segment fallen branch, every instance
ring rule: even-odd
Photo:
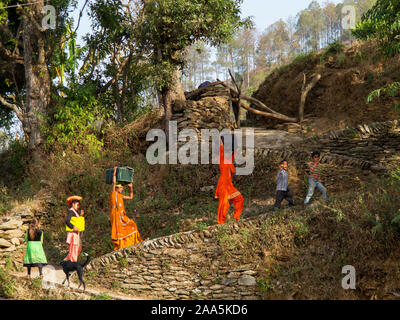
[[[230,89],[232,100],[234,102],[240,103],[240,108],[241,107],[252,113],[266,117],[279,120],[286,122],[297,122],[297,118],[289,117],[285,115],[281,114],[266,106],[261,102],[255,98],[246,96],[247,95],[241,95],[239,100],[239,95],[237,91],[236,90],[229,87],[224,83],[223,84],[223,85]],[[247,106],[240,102],[240,99],[247,101],[256,106],[269,112],[266,112],[260,111],[256,109]]]
[[[294,118],[286,116],[282,114],[276,113],[268,113],[254,109],[245,105],[242,103],[240,103],[240,107],[241,107],[252,113],[266,117],[274,119],[279,120],[286,122],[297,122],[297,118]],[[247,100],[243,97],[242,95],[242,99]]]

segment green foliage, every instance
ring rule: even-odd
[[[390,239],[393,235],[399,239],[400,239],[400,209],[398,196],[400,193],[400,167],[390,172],[389,176],[384,177],[377,180],[372,183],[373,189],[369,188],[369,189],[364,188],[358,198],[359,206],[363,212],[365,221],[369,226],[374,234]]]
[[[26,144],[18,139],[14,140],[10,141],[7,150],[5,150],[0,158],[0,169],[2,173],[0,179],[4,186],[14,186],[23,182],[26,173],[28,168],[29,160]]]
[[[268,293],[272,288],[271,284],[271,280],[268,278],[258,278],[257,281],[256,280],[258,290],[262,291],[260,292],[263,293]]]
[[[321,59],[325,61],[327,57],[332,56],[334,56],[338,54],[343,53],[345,47],[343,44],[342,45],[338,39],[330,44],[329,45],[324,52],[321,57]]]
[[[315,57],[316,53],[314,52],[310,52],[308,53],[301,53],[296,56],[293,60],[292,63],[294,63],[305,64],[309,62]]]
[[[95,296],[91,297],[91,300],[113,300],[113,298],[108,294],[104,292],[102,293],[101,293]]]
[[[137,39],[145,51],[154,53],[151,56],[153,61],[153,65],[157,70],[159,76],[154,80],[159,89],[168,85],[171,80],[171,75],[177,66],[182,66],[184,62],[184,56],[180,53],[196,41],[203,41],[211,45],[219,45],[233,35],[234,31],[240,26],[250,22],[240,20],[240,5],[243,0],[213,0],[205,2],[200,0],[178,0],[174,1],[166,0],[150,0],[143,3],[141,20],[139,20],[137,26]]]
[[[88,146],[98,150],[102,146],[102,142],[99,137],[102,131],[96,128],[96,121],[99,121],[110,116],[110,112],[97,98],[95,94],[95,88],[91,83],[84,86],[77,85],[70,88],[63,89],[69,99],[58,98],[58,104],[51,127],[46,128],[47,140],[47,145],[51,146],[57,143],[65,147]]]
[[[380,49],[385,55],[390,56],[400,53],[400,40],[399,36],[400,32],[400,2],[397,0],[378,0],[374,6],[363,15],[361,20],[351,32],[359,39],[364,40],[377,39]],[[368,103],[372,102],[375,98],[379,98],[382,94],[392,98],[398,94],[400,86],[400,82],[395,82],[383,87],[375,90],[370,93],[367,98]],[[394,108],[398,108],[397,104]]]
[[[337,56],[337,60],[336,64],[338,67],[342,67],[344,66],[346,61],[346,57],[345,53],[341,52],[343,53],[341,53]]]
[[[400,40],[398,36],[400,32],[400,2],[397,0],[378,0],[374,6],[363,15],[361,20],[352,31],[353,35],[362,40],[376,39],[380,45],[381,49],[386,55],[391,56],[400,52]]]
[[[128,264],[128,258],[126,257],[119,257],[118,260],[119,265],[121,268],[125,268]]]
[[[307,222],[303,219],[299,217],[300,218],[298,218],[292,222],[292,224],[294,227],[295,232],[294,233],[294,240],[297,245],[299,245],[305,241],[307,240],[309,233],[309,228]]]
[[[378,89],[375,90],[370,93],[367,98],[367,102],[370,103],[375,99],[379,99],[382,96],[394,97],[398,95],[400,91],[400,82],[396,82],[389,84],[382,88]]]
[[[368,53],[365,52],[361,50],[359,53],[358,51],[354,58],[354,60],[358,63],[362,62],[363,61],[368,61],[369,58]]]
[[[15,283],[14,279],[10,276],[8,270],[4,268],[0,267],[0,297],[8,299],[13,297],[15,292]]]

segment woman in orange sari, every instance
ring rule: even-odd
[[[224,145],[223,140],[221,140],[220,149],[219,163],[219,167],[221,175],[218,181],[215,197],[219,199],[218,216],[217,220],[218,224],[225,224],[226,215],[230,207],[231,203],[235,206],[233,217],[238,221],[240,220],[240,216],[243,210],[244,199],[240,192],[233,186],[232,179],[232,174],[235,173],[235,168],[233,164],[233,160],[236,152],[233,147],[233,151],[227,160],[224,155]]]
[[[133,188],[132,183],[128,184],[130,188],[130,196],[125,196],[122,194],[124,186],[116,183],[116,171],[117,167],[114,167],[113,184],[113,191],[110,195],[110,221],[112,230],[111,231],[111,239],[114,246],[114,250],[121,249],[133,245],[142,241],[136,223],[131,219],[127,217],[124,206],[124,199],[133,199]]]

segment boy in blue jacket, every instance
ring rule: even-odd
[[[279,209],[280,209],[281,202],[285,199],[287,200],[290,206],[294,205],[293,197],[290,191],[290,189],[288,183],[288,162],[287,160],[283,160],[280,165],[280,170],[278,171],[277,178],[276,196],[276,200],[274,206],[275,207]]]

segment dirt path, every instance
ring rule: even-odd
[[[262,149],[279,149],[284,148],[289,146],[293,143],[303,140],[298,134],[288,133],[287,131],[279,130],[269,130],[261,128],[251,127],[242,127],[243,131],[243,136],[247,135],[246,134],[246,130],[254,130],[254,147]],[[246,145],[246,139],[247,138],[243,137],[243,144]]]
[[[123,295],[119,293],[115,293],[103,288],[90,286],[91,285],[86,284],[86,290],[84,291],[82,286],[78,289],[79,282],[77,276],[75,272],[71,274],[70,279],[70,287],[68,287],[68,283],[66,280],[64,284],[62,284],[65,278],[65,274],[60,266],[47,265],[43,269],[42,289],[57,289],[65,290],[65,292],[71,292],[80,293],[82,298],[86,296],[88,298],[97,296],[105,294],[115,300],[141,300],[145,298],[141,297],[134,297],[127,295]],[[12,275],[19,278],[23,278],[28,279],[26,272],[13,272]],[[32,279],[39,277],[38,268],[32,268],[31,275]]]

